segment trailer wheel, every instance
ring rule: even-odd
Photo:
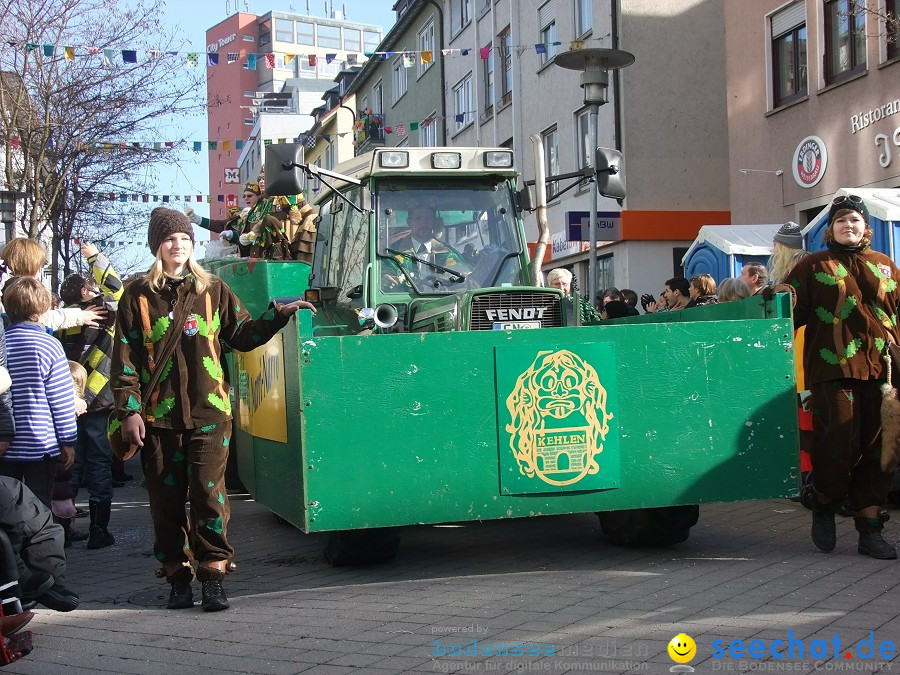
[[[400,536],[396,528],[375,528],[358,530],[334,531],[329,534],[324,550],[324,556],[329,564],[336,567],[345,566],[377,564],[391,560],[395,557],[400,543]]]
[[[597,513],[604,534],[611,543],[618,546],[634,547],[655,546],[667,546],[683,542],[688,539],[690,528],[697,523],[699,516],[699,505],[694,505],[648,508]]]
[[[276,513],[272,512],[272,514],[276,522],[280,525],[294,527],[294,525],[287,520]]]

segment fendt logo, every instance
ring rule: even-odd
[[[486,316],[489,321],[515,321],[542,320],[548,308],[544,307],[539,308],[521,308],[489,309],[485,310]]]

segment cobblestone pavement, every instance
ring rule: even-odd
[[[664,549],[619,549],[603,541],[596,517],[586,514],[496,522],[407,528],[396,561],[366,568],[330,568],[322,557],[320,540],[278,523],[268,511],[245,496],[234,495],[230,535],[239,568],[225,583],[233,608],[210,615],[199,610],[166,611],[167,584],[155,578],[146,492],[132,484],[117,491],[111,527],[118,541],[114,547],[89,552],[81,542],[69,550],[69,585],[82,596],[80,609],[67,614],[41,609],[32,624],[35,652],[4,670],[13,673],[246,673],[551,672],[669,672],[668,641],[683,631],[696,640],[697,656],[689,663],[699,672],[834,671],[887,672],[900,664],[893,656],[900,641],[900,563],[863,558],[855,552],[856,536],[850,519],[838,519],[839,545],[833,554],[819,553],[808,540],[809,511],[785,499],[705,506],[687,543]],[[886,531],[893,543],[900,533],[895,514]],[[794,660],[777,658],[791,638]],[[881,643],[893,640],[893,652]]]

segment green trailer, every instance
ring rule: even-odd
[[[360,184],[343,181],[320,200],[319,239],[312,267],[300,262],[235,261],[214,268],[253,312],[261,311],[271,297],[306,295],[316,301],[317,314],[303,309],[275,339],[251,353],[234,355],[235,438],[232,443],[242,481],[255,499],[306,533],[332,533],[325,553],[336,564],[393,555],[397,528],[413,524],[489,520],[596,511],[606,534],[620,544],[663,544],[686,540],[700,503],[783,497],[797,493],[798,469],[793,338],[789,299],[783,295],[581,326],[575,301],[555,290],[528,285],[530,272],[510,172],[472,170],[470,176],[434,176],[414,165],[433,149],[410,149],[406,172],[379,174],[379,151],[353,165]],[[454,252],[478,242],[475,258],[450,265],[424,257],[411,261],[391,244],[402,207],[410,213],[416,203],[436,209]],[[480,162],[487,149],[470,152]]]

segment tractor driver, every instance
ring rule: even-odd
[[[439,238],[443,233],[443,226],[433,209],[421,206],[412,208],[408,213],[406,221],[410,232],[390,244],[389,249],[411,254],[424,261],[466,274],[470,271],[463,255]],[[416,276],[428,275],[447,276],[439,270],[405,257],[400,257],[399,264],[406,272]],[[383,276],[383,290],[395,290],[400,286],[405,285],[405,279],[400,271],[396,274],[387,271]]]

